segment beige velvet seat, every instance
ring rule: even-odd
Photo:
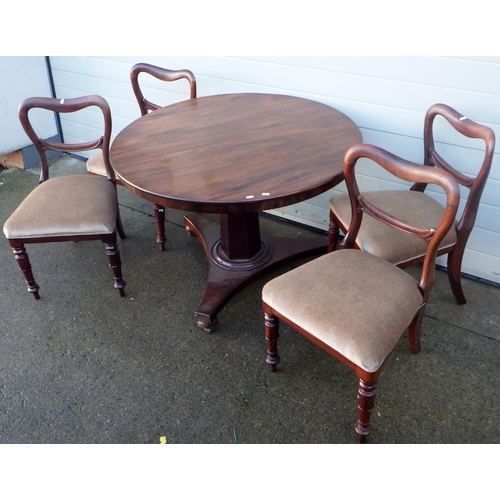
[[[353,369],[359,378],[358,391],[358,420],[355,427],[360,441],[364,441],[370,430],[370,418],[378,379],[385,362],[408,327],[410,347],[416,354],[420,349],[420,327],[427,302],[434,282],[436,253],[440,243],[453,225],[459,201],[459,187],[451,175],[444,171],[407,162],[375,146],[361,144],[352,147],[345,155],[344,172],[351,202],[354,218],[340,251],[328,253],[268,282],[263,288],[262,296],[268,352],[266,360],[273,372],[280,359],[277,348],[279,319],[283,321]],[[361,158],[369,158],[400,179],[411,182],[424,182],[438,185],[445,191],[447,203],[439,218],[426,225],[414,225],[399,221],[394,215],[380,210],[376,205],[360,195],[354,173],[356,162]],[[423,241],[425,256],[420,279],[416,280],[403,270],[381,258],[354,248],[361,222],[371,218],[398,231],[403,231],[411,237]]]
[[[25,249],[25,243],[36,243],[88,240],[101,240],[105,245],[107,255],[114,277],[114,286],[123,297],[125,282],[122,277],[120,257],[117,244],[117,226],[121,228],[113,170],[109,163],[109,142],[111,134],[111,116],[108,104],[101,96],[87,96],[74,99],[30,98],[23,101],[19,107],[19,118],[24,129],[40,155],[42,165],[39,185],[24,199],[5,223],[3,229],[28,285],[28,291],[34,294],[35,299],[39,299],[39,287],[34,279],[29,259]],[[96,107],[102,112],[104,123],[104,135],[93,141],[77,144],[67,144],[44,140],[38,137],[29,120],[29,111],[34,108],[38,108],[57,113],[73,113],[89,107]],[[49,165],[46,155],[47,150],[71,152],[92,150],[100,147],[107,177],[94,177],[82,175],[71,175],[49,178]]]
[[[293,321],[298,327],[309,332],[314,332],[314,336],[366,371],[372,373],[379,369],[396,344],[424,301],[418,287],[418,282],[411,276],[385,261],[359,250],[345,249],[346,250],[325,255],[270,282],[264,287],[262,296],[265,303],[272,306],[274,312]],[[357,296],[361,290],[362,300]],[[333,294],[332,287],[338,288]]]
[[[115,188],[111,182],[102,183],[100,179],[77,175],[68,175],[61,177],[56,177],[42,183],[27,196],[6,222],[4,226],[4,232],[7,238],[64,237],[70,237],[74,235],[91,235],[103,233],[111,233],[115,230],[117,215]]]
[[[470,190],[463,213],[440,244],[438,255],[448,254],[447,267],[449,280],[452,291],[458,303],[463,305],[466,301],[461,284],[461,272],[463,256],[469,235],[474,225],[480,200],[491,166],[495,144],[495,135],[490,128],[473,122],[444,104],[436,104],[429,109],[426,115],[424,129],[424,164],[445,170],[453,174],[458,183]],[[356,242],[358,248],[387,260],[403,268],[422,262],[425,252],[423,242],[372,219],[363,220]],[[426,186],[420,183],[407,190],[364,192],[365,198],[374,202],[381,208],[411,223],[418,225],[432,224],[440,218],[444,208],[430,196],[424,193]],[[481,139],[484,144],[484,154],[482,164],[476,177],[471,177],[464,175],[449,165],[435,150],[434,125],[436,116],[442,116],[458,132],[471,139]],[[330,200],[329,251],[334,251],[337,245],[339,229],[345,234],[350,222],[351,205],[347,194],[335,194]],[[474,141],[469,142],[474,148]],[[466,171],[472,170],[467,166]]]
[[[145,73],[161,81],[170,82],[185,79],[189,82],[190,88],[190,99],[196,98],[197,89],[195,76],[190,70],[171,70],[144,63],[138,63],[132,67],[130,74],[132,88],[140,109],[141,115],[142,116],[161,107],[145,98],[139,82],[139,77],[141,73]],[[165,207],[155,205],[154,210],[157,234],[157,242],[161,251],[165,249],[166,240],[165,231]],[[96,154],[87,161],[87,170],[90,175],[105,175],[105,170],[101,154]],[[121,182],[118,178],[116,183],[121,184]]]

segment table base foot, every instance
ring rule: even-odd
[[[197,321],[196,322],[197,326],[204,330],[208,333],[211,333],[215,328],[218,324],[218,320],[216,316],[213,321],[208,317],[203,317],[202,315],[198,314],[196,316]]]

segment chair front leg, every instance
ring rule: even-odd
[[[157,237],[157,242],[159,245],[160,252],[165,250],[165,244],[167,241],[165,234],[165,208],[156,204],[154,207],[154,213],[156,225]]]
[[[267,344],[267,350],[266,361],[269,365],[271,372],[276,372],[276,366],[280,361],[280,357],[278,353],[277,345],[279,336],[279,319],[272,314],[266,312],[264,313],[265,321],[265,333]]]
[[[120,255],[116,239],[116,232],[110,236],[102,239],[105,244],[107,257],[114,276],[114,288],[118,290],[121,297],[125,296],[125,290],[126,282],[123,280],[122,275]]]
[[[360,377],[358,385],[358,394],[357,398],[358,414],[358,419],[355,427],[360,443],[364,443],[371,430],[371,426],[370,422],[372,411],[374,407],[377,384],[377,380],[364,380]]]
[[[41,297],[38,292],[40,286],[35,282],[29,258],[24,245],[18,241],[10,240],[9,241],[12,249],[16,260],[18,264],[21,271],[22,271],[27,284],[27,288],[28,292],[32,293],[35,299],[37,300]]]

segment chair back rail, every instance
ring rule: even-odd
[[[94,95],[64,99],[40,97],[30,97],[21,102],[18,109],[19,118],[22,126],[29,138],[36,148],[41,159],[41,167],[40,182],[43,182],[49,178],[49,164],[45,151],[50,150],[68,152],[75,152],[101,149],[108,179],[114,182],[115,176],[109,158],[109,150],[112,128],[112,121],[110,108],[106,100],[100,96]],[[58,113],[72,113],[96,105],[102,112],[104,122],[103,135],[94,140],[71,144],[41,139],[34,129],[28,115],[31,109],[38,108]]]
[[[350,148],[347,152],[344,159],[343,171],[351,202],[351,222],[342,246],[346,248],[355,248],[355,242],[365,213],[401,231],[426,240],[428,244],[423,264],[420,280],[420,288],[423,293],[430,288],[429,284],[434,282],[435,268],[435,263],[440,242],[451,228],[455,220],[460,200],[460,192],[458,184],[453,175],[447,171],[421,165],[404,160],[391,153],[371,144],[359,144]],[[357,184],[355,173],[355,165],[360,158],[367,158],[374,161],[396,177],[407,182],[420,183],[424,182],[438,185],[444,190],[447,202],[440,222],[437,227],[423,228],[413,226],[392,216],[374,205],[366,201]]]
[[[130,77],[133,90],[143,116],[149,112],[159,109],[161,106],[146,99],[139,84],[139,75],[142,73],[146,73],[162,81],[171,82],[176,81],[180,79],[184,79],[188,80],[190,87],[190,99],[196,98],[197,94],[196,79],[194,75],[191,71],[186,69],[176,70],[171,70],[145,63],[138,63],[133,66],[130,73]]]

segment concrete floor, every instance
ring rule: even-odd
[[[271,374],[264,360],[266,350],[260,299],[263,283],[290,268],[286,265],[240,292],[220,313],[218,329],[209,334],[196,327],[193,314],[204,289],[207,267],[201,244],[184,230],[181,212],[167,211],[167,252],[157,251],[152,206],[119,186],[120,207],[127,238],[119,241],[127,293],[123,299],[114,289],[103,246],[97,242],[29,245],[28,250],[42,299],[36,302],[28,292],[5,237],[0,242],[1,345],[0,354],[0,443],[159,443],[162,436],[170,443],[355,443],[356,379],[352,371],[288,327],[282,326],[280,344],[282,361],[276,373]],[[369,443],[500,443],[500,387],[497,383],[500,354],[500,289],[470,280],[463,280],[468,303],[462,307],[454,303],[444,272],[439,273],[422,329],[422,351],[417,357],[410,352],[405,335],[391,357],[380,380]],[[0,225],[37,183],[37,176],[31,171],[0,171]],[[306,229],[263,217],[262,234],[308,234]],[[64,162],[55,161],[55,171],[65,172],[70,166],[84,173],[83,162],[66,156]]]

